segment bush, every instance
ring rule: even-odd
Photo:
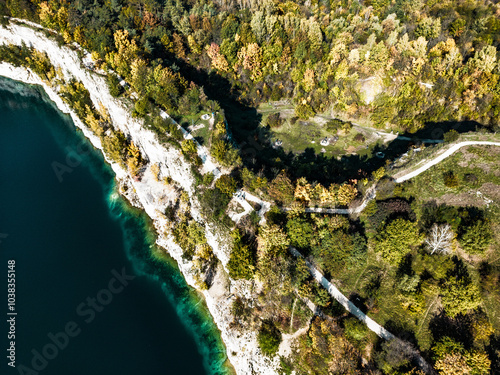
[[[232,177],[228,175],[222,175],[215,183],[216,187],[230,199],[237,189],[237,185],[236,180]]]
[[[479,180],[478,179],[476,175],[472,174],[465,174],[463,178],[464,182],[465,182],[474,186],[478,185]]]
[[[281,333],[275,326],[271,321],[264,321],[259,331],[258,336],[258,343],[260,348],[265,355],[270,356],[274,356],[278,349],[282,339]]]
[[[331,119],[333,120],[329,120],[326,124],[326,127],[327,131],[332,132],[336,132],[339,130],[341,130],[346,134],[351,130],[353,126],[351,122],[345,122],[339,119]],[[364,141],[364,136],[360,133],[357,134],[358,139],[360,139],[359,136],[363,137],[363,143]],[[361,139],[356,141],[361,142]]]
[[[123,87],[120,85],[120,81],[118,77],[114,74],[108,74],[107,78],[107,82],[109,89],[110,93],[113,97],[117,97],[121,95],[124,91]]]
[[[472,226],[468,228],[460,240],[461,245],[466,252],[470,254],[483,254],[488,247],[491,241],[492,237],[491,228],[486,222],[482,221],[478,221]]]
[[[203,184],[206,186],[210,186],[212,183],[214,179],[214,174],[211,172],[207,172],[203,177]]]
[[[354,140],[355,142],[364,143],[366,139],[364,135],[360,133],[358,133],[354,136]]]
[[[280,114],[279,113],[275,113],[270,115],[269,115],[266,121],[267,125],[271,127],[272,128],[276,128],[281,126],[283,122],[283,119],[280,118]]]
[[[337,119],[331,119],[333,120],[329,120],[326,124],[326,130],[330,132],[337,132],[340,128],[343,122],[341,120]]]
[[[459,186],[459,180],[458,175],[456,175],[453,171],[449,171],[444,173],[443,174],[443,179],[445,186],[451,188],[455,188]]]
[[[225,215],[225,211],[230,200],[227,195],[222,193],[218,188],[212,189],[207,188],[207,189],[200,191],[199,198],[202,213],[205,218],[212,221],[218,221],[223,220]]]
[[[229,261],[227,265],[228,267],[230,277],[234,279],[245,279],[249,280],[253,277],[255,268],[255,258],[254,254],[248,245],[245,245],[242,241],[241,233],[237,230],[232,233],[232,235],[234,240],[233,245],[233,249],[231,252]]]
[[[134,110],[133,114],[137,116],[144,117],[149,111],[149,107],[150,107],[149,103],[148,98],[144,96],[137,101],[136,102],[134,106]]]
[[[244,300],[237,296],[233,303],[231,309],[231,311],[234,317],[238,319],[245,320],[247,319],[251,312],[251,311],[246,305]]]
[[[344,326],[345,334],[347,337],[352,339],[356,341],[360,341],[364,339],[368,333],[367,330],[366,326],[362,323],[356,318],[354,317],[350,317],[344,321]]]
[[[457,131],[452,129],[444,134],[444,142],[448,143],[456,141],[459,137],[459,133]]]
[[[312,107],[308,104],[300,104],[295,107],[295,114],[301,119],[306,120],[315,115],[315,113]]]

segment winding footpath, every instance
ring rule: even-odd
[[[410,179],[422,173],[435,165],[439,163],[454,153],[461,148],[465,146],[476,145],[485,145],[500,146],[500,142],[480,141],[464,141],[454,145],[448,149],[442,154],[438,156],[432,160],[428,162],[421,167],[412,172],[410,172],[402,176],[395,178],[395,183],[400,183]]]
[[[294,247],[290,247],[291,254],[297,258],[304,258],[307,266],[314,279],[327,290],[329,294],[347,310],[368,327],[372,331],[385,340],[397,340],[399,346],[403,348],[407,353],[411,353],[412,358],[425,373],[430,374],[434,374],[435,372],[432,367],[411,344],[398,338],[382,326],[369,317],[357,307],[333,284],[317,269]],[[464,146],[477,145],[487,145],[500,146],[500,142],[480,141],[464,141],[454,145],[441,154],[414,171],[405,174],[395,179],[395,183],[400,183],[416,176],[431,168]],[[305,212],[318,213],[341,214],[349,214],[362,212],[368,203],[376,197],[376,185],[373,185],[367,192],[361,205],[355,208],[346,209],[324,208],[305,208]],[[252,196],[254,201],[258,200],[263,206],[270,207],[270,203]],[[251,194],[245,192],[241,197],[246,200]],[[282,210],[289,211],[291,208],[281,207]]]

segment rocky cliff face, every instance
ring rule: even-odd
[[[152,164],[159,163],[161,176],[169,176],[189,194],[191,205],[191,214],[198,222],[203,222],[198,209],[198,204],[194,194],[196,187],[191,171],[191,167],[179,150],[161,145],[157,140],[156,135],[143,127],[141,122],[131,117],[129,112],[123,104],[111,96],[103,77],[85,68],[76,51],[67,47],[59,47],[57,43],[36,30],[37,25],[24,26],[11,24],[8,28],[0,28],[0,43],[21,45],[23,43],[47,54],[54,66],[61,69],[66,80],[73,78],[82,82],[87,89],[96,108],[104,106],[109,113],[113,126],[128,136],[141,151],[143,157]],[[243,282],[234,282],[227,277],[220,266],[213,287],[203,293],[208,307],[225,343],[229,360],[239,375],[262,374],[276,374],[277,358],[273,361],[262,355],[258,347],[255,332],[240,332],[230,329],[232,318],[230,310],[235,294],[250,294],[249,286]],[[167,251],[178,263],[181,271],[189,284],[195,288],[193,264],[182,259],[182,250],[174,241],[172,236],[163,234],[167,221],[162,213],[173,198],[162,183],[156,181],[149,168],[141,181],[135,181],[126,170],[107,158],[113,169],[119,184],[129,186],[127,196],[133,204],[144,209],[153,221],[160,234],[157,243]],[[96,148],[102,149],[99,138],[94,135],[59,97],[56,89],[44,82],[35,74],[24,68],[17,68],[5,63],[0,63],[0,75],[28,83],[42,85],[49,96],[63,112],[70,113],[75,123]],[[223,267],[227,264],[229,256],[228,241],[209,225],[205,223],[206,237]]]

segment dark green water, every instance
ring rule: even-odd
[[[9,345],[7,317],[7,261],[14,258],[16,277],[15,328],[16,370],[8,366],[9,359],[3,354],[0,366],[2,374],[96,375],[225,374],[230,372],[224,366],[226,355],[217,330],[199,296],[188,287],[173,261],[152,256],[157,251],[146,216],[126,205],[116,194],[112,172],[104,162],[99,152],[94,151],[74,126],[69,118],[53,108],[39,91],[0,77],[0,265],[2,330],[0,334],[2,353],[8,352]],[[53,170],[63,165],[65,172],[59,178]],[[115,276],[124,272],[126,280],[121,280]],[[58,348],[51,338],[57,337]],[[21,363],[27,368],[20,372]]]

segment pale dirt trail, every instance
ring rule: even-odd
[[[454,153],[461,148],[465,146],[476,145],[485,145],[500,146],[500,142],[480,141],[465,141],[454,145],[443,153],[414,171],[406,174],[395,179],[395,183],[400,183],[410,179],[424,172],[435,165],[439,163]]]

